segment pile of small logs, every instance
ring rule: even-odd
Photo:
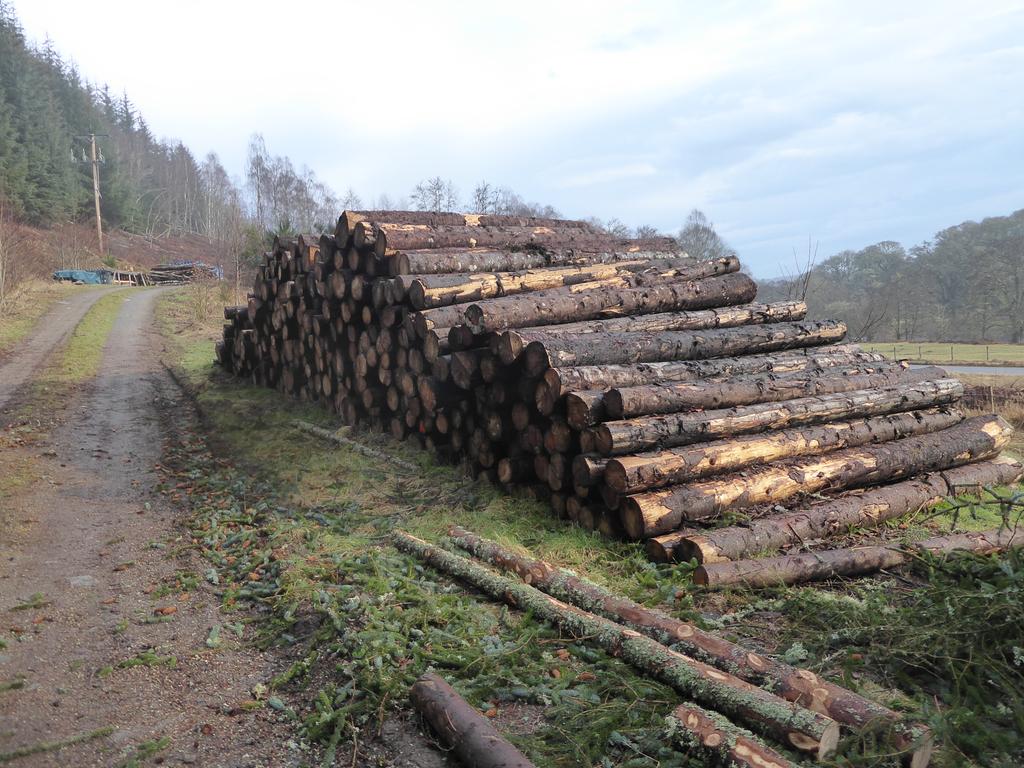
[[[996,459],[1012,428],[997,416],[967,419],[958,406],[964,387],[938,367],[912,368],[844,343],[843,323],[806,321],[803,302],[756,303],[756,286],[734,257],[702,261],[686,257],[669,238],[621,241],[582,222],[465,214],[345,211],[333,235],[279,240],[260,268],[247,307],[229,307],[217,357],[225,369],[302,399],[321,401],[350,423],[388,430],[399,440],[412,436],[445,460],[455,462],[517,494],[549,501],[556,514],[591,529],[646,542],[652,559],[734,559],[827,537],[852,525],[873,526],[926,505],[962,486],[1006,484],[1020,478],[1020,464]],[[725,547],[710,541],[716,525],[743,509],[757,533]]]
[[[145,273],[145,282],[160,285],[170,285],[190,283],[195,281],[216,279],[221,276],[217,268],[200,262],[190,261],[162,264],[152,268],[149,272]]]

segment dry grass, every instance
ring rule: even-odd
[[[219,331],[223,320],[223,307],[246,304],[246,297],[244,293],[236,294],[234,287],[229,281],[211,280],[203,280],[183,286],[177,290],[181,312],[177,313],[177,318],[189,332],[202,332]]]
[[[1007,451],[1018,458],[1024,459],[1024,377],[997,375],[986,375],[964,374],[957,377],[969,388],[988,388],[990,393],[989,403],[976,403],[974,408],[968,409],[969,415],[978,415],[995,412],[1007,419],[1016,429]]]
[[[83,286],[72,286],[39,279],[30,279],[18,284],[10,293],[0,309],[0,356],[11,349],[33,329],[41,317],[52,307],[55,302],[73,292],[91,289]]]

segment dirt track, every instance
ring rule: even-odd
[[[162,442],[188,423],[188,409],[160,362],[161,339],[150,327],[157,290],[139,290],[126,299],[109,338],[97,379],[77,395],[65,421],[44,440],[19,449],[41,479],[0,502],[8,522],[0,532],[0,635],[8,646],[0,651],[0,683],[24,677],[23,687],[0,693],[0,754],[46,741],[61,740],[108,726],[114,733],[65,749],[15,759],[16,766],[101,766],[122,764],[141,743],[167,737],[170,743],[159,753],[164,765],[243,766],[298,765],[302,755],[286,744],[292,729],[277,712],[264,708],[250,713],[252,687],[277,673],[269,657],[232,643],[230,632],[222,632],[223,647],[214,651],[204,645],[212,626],[238,619],[219,615],[219,602],[202,578],[205,565],[180,546],[183,530],[176,523],[182,512],[154,493]],[[0,406],[13,396],[103,292],[90,290],[57,307],[36,333],[0,367]],[[177,665],[117,667],[147,651]],[[198,579],[184,592],[180,587],[157,599],[158,590],[183,572]],[[38,593],[45,595],[37,609],[9,610]],[[170,615],[156,624],[156,611],[162,608]]]
[[[0,359],[0,410],[2,410],[12,395],[28,380],[50,353],[64,342],[91,306],[111,289],[94,288],[71,293],[68,297],[57,302],[52,310],[39,321],[34,332],[19,345],[6,358]]]

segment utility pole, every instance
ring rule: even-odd
[[[108,134],[100,134],[90,133],[89,135],[76,137],[82,139],[88,139],[90,143],[91,158],[89,161],[92,167],[93,185],[96,225],[100,255],[104,254],[100,201],[99,172],[99,164],[103,161],[101,155],[98,154],[96,141],[97,137],[104,137]]]

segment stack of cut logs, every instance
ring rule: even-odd
[[[216,354],[225,369],[300,398],[325,403],[349,424],[366,423],[403,438],[414,434],[430,450],[518,493],[549,501],[557,515],[614,536],[644,540],[653,559],[734,560],[829,537],[857,526],[871,526],[929,505],[965,486],[1008,484],[1020,478],[1021,465],[998,456],[1012,429],[998,416],[967,419],[957,405],[964,387],[937,367],[911,368],[842,342],[847,329],[839,322],[808,322],[803,302],[755,303],[756,286],[733,256],[700,262],[679,252],[671,239],[619,240],[580,222],[464,214],[345,211],[332,235],[278,241],[260,268],[248,306],[225,309],[227,324]]]

